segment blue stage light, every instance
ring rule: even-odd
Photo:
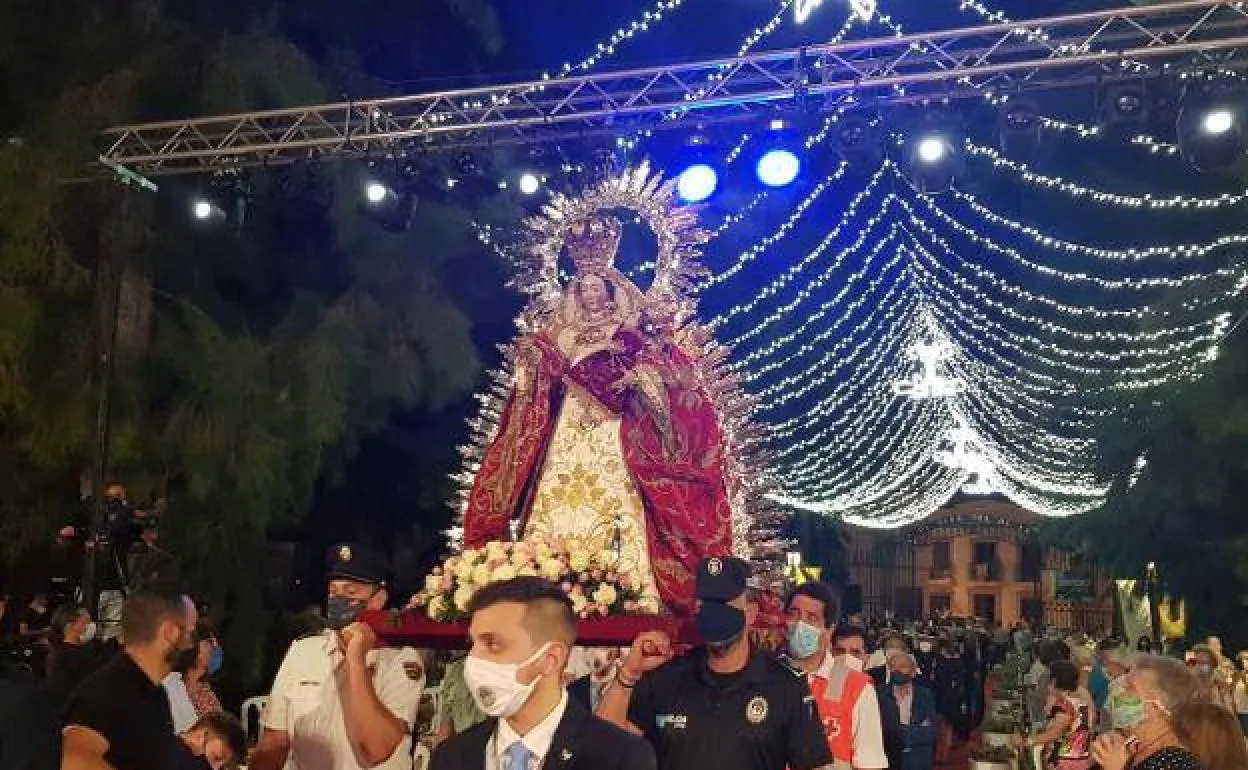
[[[715,192],[718,186],[719,176],[714,166],[708,163],[698,162],[689,166],[678,176],[677,185],[677,191],[680,199],[687,203],[698,203],[709,199]]]
[[[768,150],[759,158],[756,167],[756,174],[759,181],[769,187],[781,187],[786,186],[794,181],[800,172],[801,162],[797,154],[791,149],[781,147]]]

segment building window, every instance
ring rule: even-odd
[[[1020,617],[1029,621],[1039,622],[1043,620],[1043,601],[1035,598],[1020,598]]]
[[[950,545],[949,541],[937,541],[932,544],[933,569],[948,571],[951,567],[950,550]]]
[[[948,613],[951,609],[951,595],[947,594],[932,594],[929,598],[929,614]]]
[[[973,598],[973,616],[989,622],[996,622],[996,599],[995,595],[977,594]]]
[[[1024,541],[1020,549],[1020,581],[1036,583],[1040,582],[1044,558],[1042,546],[1033,541]]]
[[[996,558],[996,542],[975,542],[973,546],[973,564],[992,564]]]

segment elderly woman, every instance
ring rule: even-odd
[[[1050,746],[1045,764],[1045,769],[1060,770],[1089,770],[1089,748],[1091,737],[1091,704],[1080,696],[1080,668],[1069,660],[1056,660],[1049,666],[1048,700],[1049,706],[1045,727],[1038,733],[1029,737],[1015,736],[1016,747],[1030,749],[1035,746]]]
[[[1122,686],[1113,688],[1110,698],[1110,713],[1115,731],[1101,736],[1093,742],[1091,756],[1105,770],[1204,770],[1196,755],[1185,748],[1171,721],[1171,714],[1179,707],[1198,697],[1198,683],[1190,670],[1178,660],[1152,655],[1140,655],[1135,659],[1131,672],[1123,677]]]

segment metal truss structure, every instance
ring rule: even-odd
[[[785,105],[813,111],[829,108],[847,94],[881,100],[944,98],[1058,88],[1148,78],[1190,69],[1248,67],[1248,60],[1239,49],[1248,47],[1248,11],[1240,1],[1186,0],[1175,2],[928,33],[768,52],[742,57],[406,96],[118,127],[105,132],[102,160],[148,175],[196,172],[314,159],[324,156],[362,157],[397,152],[420,152],[503,143],[536,143],[594,135],[752,119]]]

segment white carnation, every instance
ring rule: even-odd
[[[516,569],[509,563],[496,567],[490,575],[491,582],[508,580],[516,577]]]
[[[454,594],[453,601],[456,608],[462,612],[466,610],[471,599],[475,592],[474,586],[469,585],[463,585],[458,588]],[[443,597],[437,597],[439,600]]]
[[[611,585],[604,583],[599,586],[594,592],[592,596],[593,601],[599,604],[609,606],[614,605],[618,598],[617,590]]]

